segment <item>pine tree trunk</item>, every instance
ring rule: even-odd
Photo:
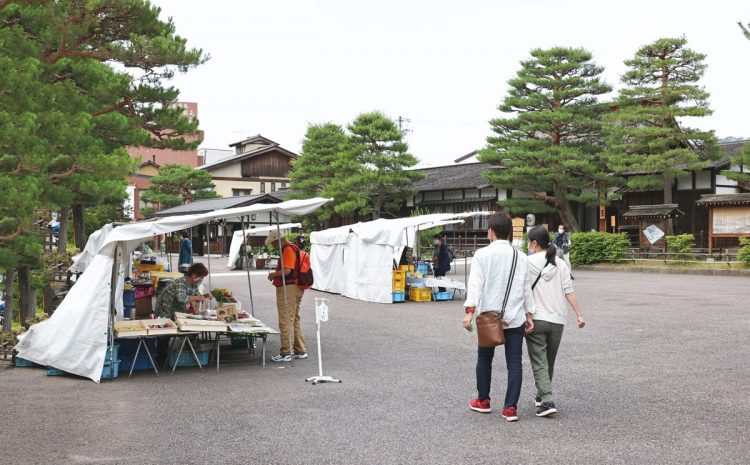
[[[32,309],[32,300],[31,277],[31,269],[27,266],[20,266],[18,269],[19,306],[19,311],[20,321],[24,328],[28,328],[30,326],[25,322],[35,316],[35,307]]]
[[[75,240],[75,245],[81,252],[85,247],[87,240],[85,233],[85,229],[84,206],[81,204],[74,204],[72,207],[74,236]]]
[[[15,268],[10,268],[6,270],[4,279],[6,287],[4,298],[5,302],[4,319],[2,328],[3,332],[10,332],[12,328],[13,316],[13,307],[14,299],[13,292],[15,276]]]
[[[63,253],[66,251],[68,232],[68,228],[69,206],[64,206],[66,207],[61,207],[59,217],[60,227],[58,239],[58,251]]]
[[[51,315],[55,309],[54,304],[56,293],[54,289],[47,283],[43,289],[43,301],[44,311],[47,315]]]
[[[569,201],[563,195],[556,194],[556,206],[562,222],[571,233],[579,231],[579,225],[576,217],[571,208]],[[548,226],[552,227],[555,225],[550,225]]]
[[[664,204],[673,204],[673,183],[674,177],[671,175],[664,175]],[[667,221],[667,231],[664,233],[668,236],[674,235],[673,221],[670,217]]]
[[[382,207],[384,202],[384,194],[381,193],[380,192],[376,198],[374,205],[374,210],[372,215],[372,219],[375,220],[379,219],[381,214]]]

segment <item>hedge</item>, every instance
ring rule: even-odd
[[[580,265],[604,262],[619,262],[625,258],[630,244],[625,233],[615,234],[603,232],[580,232],[571,234],[572,244],[570,250],[570,260],[573,265]]]
[[[740,238],[740,247],[738,254],[738,260],[747,264],[750,264],[750,238]]]
[[[695,237],[691,234],[683,234],[681,235],[667,236],[666,241],[668,246],[668,250],[674,259],[681,260],[696,260],[696,258],[692,251],[695,246]]]

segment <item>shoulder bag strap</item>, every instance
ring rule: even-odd
[[[510,292],[515,273],[517,262],[518,257],[517,256],[518,253],[515,247],[511,246],[513,253],[513,257],[509,277],[503,302],[501,312],[498,318],[499,320],[503,319],[506,307],[510,294]]]
[[[550,264],[550,261],[548,259],[545,264],[540,271],[538,276],[537,277],[531,287],[532,291],[534,289],[538,282],[541,277],[543,271],[546,266]]]

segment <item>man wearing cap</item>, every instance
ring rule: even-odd
[[[278,321],[281,341],[279,354],[271,358],[275,362],[290,362],[293,358],[302,359],[307,358],[306,346],[300,320],[299,310],[304,291],[298,287],[294,271],[297,267],[298,255],[293,244],[289,243],[283,236],[279,237],[278,231],[271,231],[265,240],[265,244],[281,251],[280,258],[275,271],[269,273],[268,278],[276,288],[276,298],[278,314]],[[293,331],[293,353],[290,349],[289,331]],[[283,304],[286,294],[286,305]]]

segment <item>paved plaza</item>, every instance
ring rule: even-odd
[[[174,375],[143,372],[100,385],[74,377],[46,377],[44,370],[13,368],[0,371],[0,417],[3,425],[0,458],[2,464],[409,464],[747,464],[750,453],[750,404],[746,401],[750,373],[750,283],[747,278],[578,271],[574,283],[588,323],[583,331],[567,326],[556,367],[555,399],[560,412],[555,418],[536,418],[533,413],[533,380],[526,356],[519,423],[506,423],[496,409],[501,406],[505,381],[502,351],[496,356],[493,383],[493,414],[471,413],[466,404],[474,392],[475,340],[461,329],[462,302],[372,304],[310,291],[303,300],[303,323],[311,358],[288,364],[269,363],[263,369],[258,359],[228,364],[220,370],[179,369]],[[338,385],[307,385],[304,378],[317,374],[313,299],[316,295],[330,298],[330,321],[323,326],[324,372],[344,380]],[[275,326],[276,313],[272,287],[260,273],[252,275],[256,316]],[[213,287],[228,287],[249,303],[244,273],[219,273],[213,280]],[[278,338],[269,340],[269,356],[278,351]]]

